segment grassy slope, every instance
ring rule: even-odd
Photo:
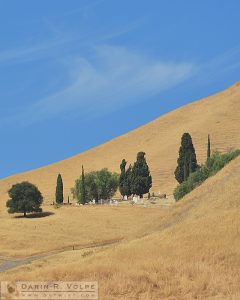
[[[0,199],[6,200],[6,192],[13,183],[25,180],[29,180],[38,185],[40,189],[43,193],[46,201],[51,201],[54,196],[55,190],[56,177],[59,172],[62,173],[65,187],[65,195],[70,194],[70,189],[73,185],[75,180],[79,175],[82,163],[87,171],[107,167],[111,170],[115,171],[119,171],[119,165],[122,158],[130,162],[134,161],[137,152],[144,150],[147,154],[147,159],[149,163],[153,177],[153,191],[158,191],[159,189],[163,192],[171,193],[176,184],[173,173],[176,166],[176,162],[180,140],[182,133],[187,131],[191,133],[200,163],[204,161],[206,156],[206,151],[207,133],[211,134],[213,147],[221,151],[227,150],[229,148],[240,148],[239,122],[240,100],[240,84],[236,83],[235,85],[224,91],[212,96],[180,108],[153,121],[137,129],[100,146],[70,158],[43,168],[10,177],[0,181]]]
[[[55,279],[68,280],[95,279],[99,281],[100,289],[100,299],[220,299],[240,299],[240,229],[240,220],[239,216],[240,206],[239,186],[240,178],[240,158],[237,158],[215,176],[209,179],[201,186],[196,189],[159,218],[158,225],[154,232],[142,238],[134,239],[121,244],[86,256],[80,251],[75,251],[63,253],[51,258],[36,262],[29,266],[23,267],[0,276],[0,279]],[[136,219],[141,223],[142,218],[140,214]]]
[[[0,223],[1,221],[0,232],[1,239],[0,248],[0,255],[22,257],[74,245],[83,245],[105,241],[122,239],[129,240],[153,232],[158,228],[159,220],[165,216],[165,210],[159,209],[145,209],[142,207],[111,207],[107,206],[97,207],[63,207],[59,210],[49,206],[44,206],[43,210],[54,214],[41,218],[16,218],[7,214],[6,210],[0,212]]]

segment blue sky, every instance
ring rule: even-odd
[[[81,152],[135,128],[173,109],[223,89],[240,79],[240,41],[239,37],[240,21],[239,17],[240,0],[203,0],[199,1],[185,0],[70,0],[37,0],[0,0],[0,134],[1,138],[0,177],[6,176],[42,166],[68,157]]]

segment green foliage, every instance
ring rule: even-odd
[[[125,189],[126,183],[125,185],[126,181],[126,165],[127,163],[125,159],[123,159],[120,165],[120,169],[121,171],[119,179],[119,190],[122,196],[126,195],[126,187]]]
[[[119,190],[122,196],[126,196],[125,195],[129,197],[132,193],[131,192],[131,183],[132,169],[131,164],[129,167],[126,172],[126,165],[127,163],[125,159],[123,159],[121,164],[120,167],[121,173],[119,179]]]
[[[152,177],[151,177],[148,165],[147,165],[144,152],[139,152],[137,155],[137,159],[133,166],[132,170],[131,179],[131,192],[136,195],[140,195],[141,198],[143,194],[150,192],[149,191],[152,186]]]
[[[91,201],[94,199],[97,201],[101,199],[108,199],[112,197],[116,192],[118,187],[119,179],[119,175],[116,173],[110,173],[107,169],[103,169],[99,171],[95,171],[88,173],[84,174],[84,182],[85,182],[84,186],[85,190],[83,192],[82,176],[75,181],[75,185],[72,190],[73,196],[77,199],[79,203],[84,204],[89,201]],[[85,193],[85,198],[84,203],[81,200],[83,196],[83,193]]]
[[[61,174],[58,174],[57,180],[56,191],[55,195],[56,203],[61,204],[63,203],[63,183],[62,179]]]
[[[207,160],[210,159],[211,155],[211,146],[210,135],[208,135],[208,142],[207,155]]]
[[[55,209],[58,209],[62,207],[62,205],[57,203],[55,203],[54,206]]]
[[[26,213],[35,212],[41,212],[42,210],[40,207],[42,203],[43,199],[41,193],[36,186],[28,182],[23,182],[13,185],[11,188],[8,192],[10,199],[7,201],[6,206],[8,207],[8,211],[10,214],[15,213],[24,213],[24,216],[26,216]]]
[[[116,193],[118,186],[119,175],[116,173],[112,173],[107,170],[108,169],[103,169],[97,172],[96,173],[96,183],[98,194],[98,198],[96,199],[108,199],[110,198]]]
[[[218,152],[213,153],[213,155],[207,160],[205,164],[201,166],[198,170],[190,175],[187,180],[178,185],[174,191],[174,197],[177,201],[179,200],[194,189],[200,185],[208,178],[214,175],[233,159],[240,155],[240,150],[236,150],[228,153],[222,154]]]
[[[184,133],[182,136],[181,141],[181,145],[179,151],[179,157],[177,163],[177,167],[175,171],[175,177],[178,182],[181,183],[187,179],[191,173],[195,172],[198,168],[195,150],[192,141],[192,139],[189,133]]]
[[[82,204],[85,204],[86,202],[86,193],[85,178],[84,169],[82,165],[82,169],[81,184],[81,190],[79,202]]]

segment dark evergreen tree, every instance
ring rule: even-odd
[[[63,183],[61,175],[62,174],[58,174],[57,180],[56,191],[55,197],[56,201],[56,203],[61,204],[63,203]]]
[[[43,199],[41,193],[36,186],[28,182],[23,182],[13,185],[11,188],[8,192],[10,199],[7,201],[6,206],[8,207],[8,211],[10,214],[13,213],[23,213],[25,218],[26,217],[26,213],[35,212],[41,212],[42,210],[40,207],[42,203]]]
[[[131,173],[132,169],[131,164],[127,170],[126,169],[126,165],[127,163],[125,159],[123,159],[121,165],[120,164],[121,173],[119,179],[119,189],[122,196],[126,196],[128,197],[132,194],[131,191]]]
[[[119,190],[122,196],[125,196],[126,194],[125,188],[126,184],[126,165],[127,163],[125,159],[123,159],[120,165],[120,169],[121,171],[119,179]]]
[[[192,141],[192,139],[189,133],[184,133],[182,136],[180,149],[179,150],[179,155],[178,162],[177,160],[178,165],[175,171],[175,177],[178,182],[181,183],[187,179],[191,173],[196,171],[198,167],[197,162],[195,150]]]
[[[191,174],[193,170],[192,169],[192,154],[190,155],[189,164],[189,176]]]
[[[149,168],[146,162],[145,156],[145,152],[139,152],[137,155],[137,160],[134,164],[132,169],[131,182],[131,192],[136,195],[139,195],[142,199],[143,194],[148,193],[150,189],[152,186],[152,178],[150,174]]]
[[[82,171],[81,182],[81,186],[80,201],[78,201],[82,204],[85,204],[87,202],[86,199],[86,190],[85,179],[84,168],[82,165]]]
[[[207,160],[209,160],[211,156],[211,146],[210,135],[208,135],[208,141],[207,156]]]
[[[184,159],[184,181],[188,180],[187,179],[188,173],[188,169],[186,157]],[[190,165],[189,163],[189,167],[190,169]]]
[[[130,164],[126,172],[125,190],[126,196],[128,197],[132,195],[132,191],[131,187],[132,183],[132,165]]]

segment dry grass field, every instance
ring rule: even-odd
[[[20,218],[8,214],[5,208],[0,214],[0,223],[1,221],[0,232],[1,239],[0,248],[0,256],[14,256],[18,257],[36,254],[66,247],[94,244],[114,241],[117,240],[127,240],[142,236],[153,232],[157,229],[166,209],[152,209],[154,208],[145,209],[142,207],[119,207],[101,206],[95,207],[91,206],[79,207],[64,207],[56,209],[51,206],[43,206],[44,212],[49,212],[48,216],[40,218],[22,218],[22,214],[18,214]]]
[[[187,105],[165,115],[135,130],[88,151],[54,164],[36,170],[10,177],[0,181],[0,199],[5,202],[6,196],[6,192],[10,187],[14,183],[26,180],[30,181],[38,185],[44,196],[46,202],[52,201],[55,191],[56,177],[59,172],[62,174],[65,188],[65,196],[70,195],[70,189],[74,184],[75,179],[79,177],[82,163],[87,171],[96,170],[106,167],[113,171],[119,171],[119,164],[124,157],[128,162],[134,162],[137,151],[145,151],[153,178],[153,191],[156,192],[160,189],[162,193],[171,193],[176,184],[173,174],[176,164],[181,136],[183,133],[188,131],[192,136],[199,162],[203,162],[206,157],[206,153],[207,133],[211,134],[213,148],[223,151],[228,150],[228,148],[240,148],[239,122],[240,100],[240,84],[239,82],[228,89],[205,99]]]
[[[1,237],[4,232],[6,237],[9,229],[12,240],[12,247],[17,248],[27,246],[34,252],[38,250],[47,250],[41,243],[48,243],[55,247],[58,239],[69,241],[68,234],[78,241],[82,238],[86,240],[84,229],[89,233],[91,228],[97,230],[90,239],[125,238],[121,243],[106,248],[102,248],[68,251],[36,261],[31,264],[0,274],[0,280],[49,280],[98,280],[100,288],[100,299],[202,299],[240,299],[240,195],[239,191],[240,173],[240,158],[237,158],[215,176],[209,179],[201,186],[169,209],[147,209],[130,207],[126,208],[75,208],[71,208],[69,218],[67,208],[58,210],[54,216],[50,216],[45,219],[14,219],[1,215],[4,220],[1,224],[7,224],[4,230],[1,225]],[[29,240],[30,223],[39,225],[38,229],[39,241],[35,238],[37,245],[36,249]],[[26,228],[25,246],[24,237],[18,238],[21,229]],[[56,241],[50,225],[55,219]],[[58,219],[62,221],[62,231],[56,228]],[[15,225],[21,221],[19,232]],[[7,242],[8,253],[11,252]]]

